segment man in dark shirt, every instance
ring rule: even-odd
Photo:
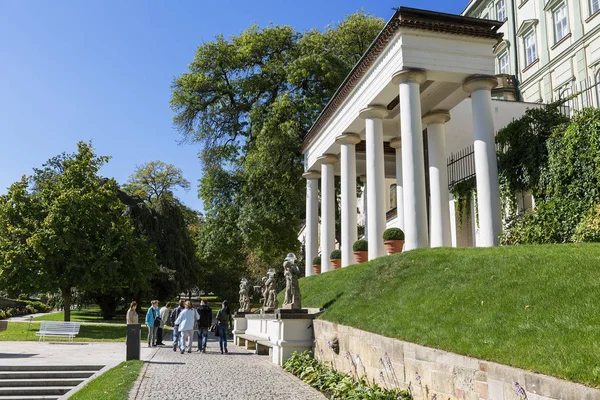
[[[197,310],[200,317],[198,321],[198,352],[205,353],[206,349],[207,338],[209,329],[212,324],[212,310],[208,305],[206,300],[202,300],[201,305]]]
[[[177,347],[179,339],[179,333],[178,326],[175,325],[175,321],[176,321],[180,313],[185,309],[184,304],[185,306],[185,301],[180,299],[179,303],[178,307],[177,307],[172,311],[171,316],[171,325],[173,325],[173,351],[177,351]]]

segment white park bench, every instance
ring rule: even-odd
[[[68,337],[70,342],[79,332],[80,327],[80,323],[76,322],[47,321],[46,321],[42,321],[40,329],[35,335],[40,336],[40,341],[45,340],[45,336],[55,336]]]

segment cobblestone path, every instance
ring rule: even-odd
[[[171,346],[158,349],[153,358],[142,367],[141,373],[130,394],[130,400],[155,399],[179,399],[268,400],[272,399],[283,400],[322,400],[327,398],[319,392],[271,362],[270,357],[251,354],[243,348],[228,344],[229,354],[220,355],[218,343],[213,339],[207,344],[207,353],[195,353],[196,345],[191,353],[181,354],[173,351]]]

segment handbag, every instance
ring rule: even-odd
[[[214,333],[217,337],[219,336],[219,332],[218,325],[217,323],[212,323],[214,324],[210,327],[210,331]]]

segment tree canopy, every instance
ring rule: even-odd
[[[135,172],[129,177],[128,182],[124,185],[124,189],[133,196],[137,196],[147,201],[157,200],[166,195],[173,197],[173,189],[179,187],[185,190],[189,190],[190,184],[183,176],[182,170],[171,164],[167,164],[159,160],[153,161],[137,166]]]
[[[60,290],[65,303],[65,321],[70,319],[70,302],[73,289],[84,291],[92,290],[101,292],[128,287],[144,287],[147,283],[147,278],[157,267],[153,248],[143,236],[136,235],[132,221],[126,216],[126,207],[118,198],[118,186],[114,179],[101,178],[97,173],[110,157],[97,156],[89,143],[79,142],[77,153],[53,158],[31,177],[25,177],[11,186],[8,193],[0,197],[0,285],[10,291],[51,291]]]
[[[220,36],[199,46],[188,71],[175,79],[172,88],[171,106],[175,112],[174,123],[187,141],[199,144],[203,171],[199,192],[206,210],[206,223],[202,232],[201,256],[217,263],[216,270],[230,270],[232,263],[238,266],[232,277],[236,277],[252,268],[262,271],[280,260],[288,251],[298,251],[300,247],[297,236],[304,213],[304,187],[301,147],[304,136],[329,99],[384,25],[383,20],[358,12],[348,16],[339,24],[326,27],[323,31],[315,30],[299,32],[288,26],[271,25],[266,27],[251,26],[240,34],[229,38]]]

